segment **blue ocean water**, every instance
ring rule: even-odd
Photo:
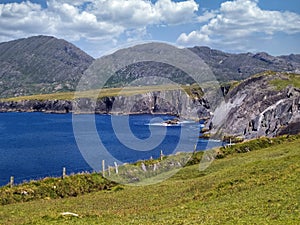
[[[108,152],[112,159],[104,158],[108,163],[113,161],[124,162],[134,162],[141,159],[158,158],[161,150],[166,155],[175,153],[179,151],[193,151],[195,143],[197,146],[197,150],[204,150],[207,146],[207,140],[198,139],[201,124],[190,121],[184,121],[182,124],[174,126],[163,126],[161,121],[174,118],[172,116],[164,115],[131,115],[127,117],[121,116],[99,115],[74,115],[73,119],[71,114],[20,113],[0,113],[0,186],[8,183],[10,176],[14,176],[16,183],[41,178],[48,176],[60,176],[62,173],[62,168],[66,166],[68,174],[77,172],[98,170],[101,165],[101,149],[92,144],[94,136],[88,132],[90,131],[87,125],[92,117],[95,121],[96,131],[103,148]],[[82,143],[90,148],[97,157],[93,157],[99,161],[99,167],[93,166],[85,155],[87,150],[82,148]],[[74,132],[73,122],[75,117],[77,124],[77,131]],[[221,145],[221,142],[212,142],[209,147]],[[127,119],[130,130],[126,129],[126,124],[121,123]]]

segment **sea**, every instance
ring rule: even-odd
[[[15,177],[13,182],[20,183],[50,176],[57,177],[62,175],[63,166],[68,174],[98,171],[102,169],[102,159],[106,162],[106,166],[125,163],[129,163],[152,158],[159,158],[161,153],[168,155],[184,152],[201,151],[223,144],[217,140],[207,140],[199,138],[199,133],[203,123],[190,120],[180,120],[178,124],[168,124],[163,122],[176,118],[170,115],[151,115],[147,114],[137,115],[114,115],[90,114],[74,115],[70,113],[66,114],[55,114],[35,112],[9,112],[0,114],[0,186],[8,184],[11,176]]]

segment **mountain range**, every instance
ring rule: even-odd
[[[90,56],[72,44],[64,40],[46,36],[36,36],[7,42],[0,43],[0,97],[4,98],[7,97],[46,93],[51,93],[61,91],[70,91],[74,90],[77,84],[78,80],[94,59]]]
[[[64,40],[48,36],[35,36],[7,42],[0,43],[0,98],[37,94],[61,92],[74,91],[80,79],[87,69],[92,66],[95,59],[72,44]],[[208,66],[215,76],[218,81],[225,82],[233,80],[242,80],[249,77],[254,74],[269,70],[281,72],[289,72],[300,73],[300,55],[279,56],[275,57],[263,52],[259,53],[245,53],[237,54],[227,53],[207,47],[198,47],[188,48],[203,60]],[[105,85],[107,87],[114,87],[125,86],[136,79],[141,77],[154,76],[166,76],[166,78],[172,78],[174,82],[182,84],[190,84],[195,81],[183,71],[171,65],[164,63],[152,61],[139,62],[137,58],[137,62],[118,70],[115,75],[110,78]],[[150,45],[155,46],[159,49],[159,44],[151,43],[138,46],[141,51],[147,51]],[[122,49],[112,54],[116,56],[122,53]],[[102,78],[95,76],[95,83]]]

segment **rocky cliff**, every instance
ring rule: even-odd
[[[238,136],[247,139],[264,136],[272,137],[280,134],[289,133],[300,133],[300,91],[299,86],[300,76],[284,73],[265,73],[250,78],[242,82],[234,88],[230,90],[225,99],[218,107],[215,111],[213,117],[208,125],[212,128],[211,133],[226,136]]]
[[[67,100],[38,100],[8,101],[0,102],[0,112],[37,112],[60,113],[67,113],[71,112],[76,113],[93,113],[126,114],[169,114],[176,115],[187,118],[208,118],[210,115],[209,110],[210,106],[207,99],[203,97],[192,96],[181,90],[174,90],[172,91],[161,91],[151,92],[129,96],[121,96],[105,97],[97,100],[86,98],[77,99],[73,101]]]
[[[240,137],[243,139],[250,139],[263,136],[271,137],[282,134],[300,133],[300,75],[285,73],[267,72],[247,79],[234,86],[232,86],[224,99],[220,89],[209,89],[202,91],[188,93],[183,90],[158,91],[139,94],[129,96],[123,95],[102,98],[95,100],[88,98],[81,98],[73,101],[67,100],[28,100],[16,102],[12,101],[0,102],[0,112],[17,111],[25,112],[74,113],[98,113],[121,114],[171,114],[186,118],[209,119],[205,129],[211,134],[218,138],[226,136],[233,137]]]

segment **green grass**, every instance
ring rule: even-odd
[[[70,196],[75,197],[82,194],[87,193],[93,192],[101,190],[107,190],[117,185],[116,183],[107,180],[103,178],[101,174],[95,173],[90,174],[84,173],[65,177],[64,179],[60,178],[45,178],[41,180],[35,181],[34,180],[29,182],[12,187],[8,186],[9,185],[0,188],[0,205],[4,205],[9,204],[20,202],[26,202],[41,199],[52,199],[70,197]]]
[[[91,90],[79,92],[61,92],[48,94],[44,94],[24,96],[14,97],[12,98],[0,99],[2,101],[11,101],[34,100],[72,100],[75,98],[101,98],[109,96],[109,97],[121,95],[124,96],[129,96],[151,92],[160,91],[170,91],[182,89],[189,95],[192,97],[200,97],[204,95],[200,87],[196,84],[188,86],[184,85],[180,86],[176,85],[169,85],[144,86],[133,87],[115,88],[107,88]]]
[[[270,145],[262,141],[252,141],[247,143],[251,147],[251,152],[238,153],[238,146],[246,143],[235,145],[236,150],[229,151],[225,158],[214,160],[210,167],[200,172],[198,164],[187,166],[180,170],[177,174],[165,181],[154,185],[142,186],[125,186],[105,191],[95,192],[79,196],[60,199],[44,199],[22,203],[11,204],[0,207],[0,224],[125,224],[285,224],[299,224],[300,209],[300,142],[299,136],[281,137],[280,141],[273,141]],[[62,216],[61,212],[70,212],[77,213],[80,217]],[[193,159],[195,163],[199,162],[201,154],[197,154]]]
[[[298,88],[300,88],[300,75],[298,74],[286,74],[286,79],[275,79],[269,82],[278,90],[282,90],[286,88],[288,86],[292,86]]]

